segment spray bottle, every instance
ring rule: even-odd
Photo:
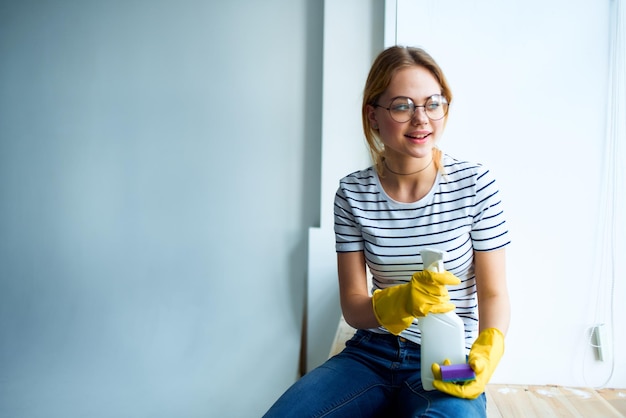
[[[421,377],[423,388],[428,391],[435,389],[432,384],[434,378],[431,368],[433,363],[443,364],[444,360],[449,359],[452,366],[442,367],[442,376],[444,381],[472,380],[474,376],[473,370],[466,364],[465,341],[464,323],[454,311],[441,314],[435,314],[431,313],[418,320],[418,325],[421,332]],[[433,249],[420,250],[425,270],[437,272],[443,272],[445,251]]]

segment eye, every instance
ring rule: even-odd
[[[391,110],[397,112],[403,112],[407,111],[411,109],[411,106],[408,104],[396,104],[391,107]]]
[[[413,102],[409,99],[405,98],[397,98],[392,102],[390,106],[390,110],[393,112],[409,112],[413,110],[414,106]]]
[[[426,105],[435,104],[440,105],[447,104],[447,101],[445,97],[441,95],[433,95],[426,100]]]

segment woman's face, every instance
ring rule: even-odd
[[[385,147],[385,157],[394,159],[419,158],[430,157],[434,146],[443,131],[445,118],[433,121],[426,116],[423,106],[416,108],[413,118],[409,121],[400,123],[392,119],[389,112],[386,108],[390,106],[391,101],[397,97],[408,97],[418,106],[424,105],[427,99],[434,95],[438,95],[442,93],[441,87],[436,79],[425,67],[415,66],[399,70],[393,77],[387,89],[377,102],[378,106],[367,105],[368,117],[373,127],[378,127],[379,136]]]

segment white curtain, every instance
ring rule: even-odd
[[[596,304],[596,323],[603,323],[609,328],[612,351],[610,373],[603,385],[609,383],[615,368],[615,308],[615,281],[617,277],[623,277],[624,261],[618,256],[623,250],[626,227],[624,218],[626,189],[624,178],[623,167],[626,163],[626,155],[624,151],[626,139],[626,33],[624,26],[626,22],[626,8],[623,0],[610,0],[609,17],[609,66],[607,120],[604,160],[603,187],[601,210],[597,266],[599,266],[597,279],[605,291],[599,292]]]
[[[610,159],[611,171],[615,171],[619,166],[616,162],[624,162],[624,158],[618,159],[611,157],[624,157],[623,146],[626,139],[626,34],[624,26],[626,22],[626,10],[623,0],[611,0],[610,12],[609,63],[609,70],[607,136],[607,152],[606,156]]]

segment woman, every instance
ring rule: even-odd
[[[363,126],[374,164],[370,168],[350,174],[341,180],[335,199],[335,227],[341,307],[345,320],[358,331],[346,345],[346,349],[296,382],[267,413],[267,417],[420,417],[441,416],[486,417],[485,386],[496,368],[504,349],[504,336],[509,324],[510,310],[505,274],[505,248],[510,243],[497,187],[489,171],[481,165],[457,160],[441,152],[436,146],[444,130],[452,95],[444,74],[430,55],[418,48],[391,47],[380,54],[374,62],[365,85],[362,112]],[[453,309],[464,321],[469,364],[475,371],[476,379],[463,385],[435,380],[436,391],[424,391],[420,377],[420,334],[417,324],[425,314],[446,312]],[[425,247],[447,251],[444,273],[425,272],[419,251]],[[371,273],[373,293],[368,290],[367,267]],[[440,378],[439,365],[432,365],[433,374]]]

